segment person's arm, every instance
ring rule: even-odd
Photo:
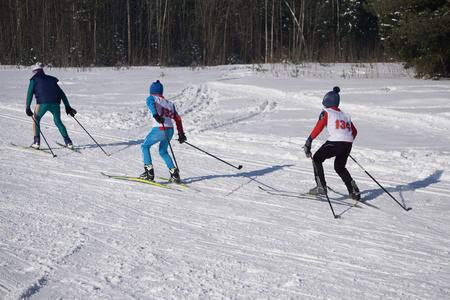
[[[181,118],[177,112],[174,105],[174,115],[173,120],[175,121],[179,137],[178,140],[180,144],[184,143],[187,139],[187,138],[183,130],[183,128]]]
[[[32,79],[29,84],[27,95],[26,102],[26,109],[30,109],[31,104],[34,92],[34,80]]]
[[[146,101],[147,105],[150,110],[152,114],[152,115],[157,114],[156,108],[155,105],[155,100],[153,96],[151,94],[147,99]]]
[[[322,131],[324,127],[325,128],[327,124],[327,119],[328,119],[326,111],[322,111],[322,112],[319,117],[319,119],[317,123],[309,137],[307,139],[303,148],[304,151],[306,156],[309,157],[311,156],[311,152],[312,142]]]
[[[183,133],[183,131],[184,133],[181,119],[174,106],[174,111],[173,120],[175,121],[178,133]]]
[[[351,127],[352,131],[353,139],[355,139],[357,135],[357,130],[353,123],[351,123]]]
[[[59,92],[62,100],[66,108],[69,107],[70,107],[70,105],[67,97],[63,90],[59,87],[59,84],[58,86]]]
[[[153,95],[150,95],[147,99],[146,101],[147,105],[150,110],[153,117],[158,123],[163,124],[164,122],[164,118],[160,115],[158,113],[156,108],[156,104],[155,99]]]
[[[319,119],[317,123],[312,132],[308,138],[308,140],[312,141],[313,140],[319,135],[326,126],[327,124],[328,117],[327,116],[327,112],[323,110],[319,117]]]
[[[58,86],[60,95],[63,102],[64,103],[67,115],[71,115],[73,118],[76,115],[77,111],[70,106],[68,99],[63,90]]]

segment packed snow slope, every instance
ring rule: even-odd
[[[95,140],[71,117],[63,113],[63,121],[80,154],[56,145],[62,140],[49,112],[42,120],[42,131],[55,156],[11,145],[29,146],[33,141],[32,119],[25,114],[25,99],[31,72],[29,67],[0,67],[0,207],[0,299],[450,299],[450,153],[449,149],[450,115],[450,81],[417,80],[399,64],[324,65],[305,65],[224,66],[203,68],[162,68],[154,67],[71,69],[46,69],[47,74],[57,77],[71,104],[78,112],[76,118]],[[299,196],[314,186],[312,162],[304,154],[301,148],[317,121],[323,96],[337,84],[341,89],[341,109],[350,114],[359,132],[351,154],[361,166],[349,159],[348,168],[359,186],[364,200],[380,209],[361,204],[353,207],[343,196],[330,192],[332,208],[342,219],[335,219],[327,201]],[[166,97],[174,102],[181,116],[189,143],[231,164],[231,166],[188,145],[171,142],[186,188],[174,186],[170,189],[104,177],[101,173],[137,176],[143,171],[140,144],[151,129],[151,116],[145,103],[151,82],[159,79],[163,84]],[[345,187],[333,169],[333,160],[324,163],[328,186],[345,193]],[[156,176],[167,177],[168,173],[156,147],[152,147]],[[324,131],[312,144],[316,151],[328,136]],[[375,178],[398,202],[394,201],[366,172]],[[287,192],[264,192],[257,187]],[[244,165],[240,171],[232,166]],[[408,213],[402,207],[413,207]]]

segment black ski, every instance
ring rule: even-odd
[[[381,209],[379,207],[369,203],[361,199],[359,200],[351,199],[358,202],[359,203],[361,203],[373,208],[377,209]],[[328,190],[329,190],[334,193],[340,195],[345,196],[349,196],[345,194],[337,191],[328,186],[327,185]]]
[[[62,147],[72,151],[75,152],[80,153],[81,155],[81,151],[75,148],[70,148],[67,146],[61,143],[57,142],[55,143]]]
[[[282,195],[286,195],[298,197],[315,200],[322,201],[327,201],[327,200],[326,196],[322,195],[314,195],[306,193],[303,193],[285,190],[273,189],[274,188],[269,189],[259,186],[258,187],[259,189],[270,194],[279,195],[284,196]],[[359,208],[361,208],[358,204],[359,202],[347,198],[343,199],[333,198],[329,197],[329,200],[333,202],[333,203],[351,206]],[[353,201],[351,202],[347,202],[346,200]]]

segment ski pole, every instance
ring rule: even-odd
[[[376,183],[398,204],[406,211],[408,211],[412,209],[411,207],[406,208],[389,193],[379,182],[364,169],[350,154],[349,156],[364,172]]]
[[[174,160],[176,167],[178,170],[179,171],[180,171],[175,157],[170,141],[167,134],[166,129],[164,125],[164,123],[162,123],[162,126],[167,139],[168,143],[169,146]]]
[[[38,129],[44,140],[48,147],[50,151],[53,156],[53,157],[57,157],[58,156],[54,154],[44,135],[40,128],[40,127],[37,123],[34,116],[32,116],[33,121],[35,125]]]
[[[186,144],[200,151],[204,152],[204,153],[213,157],[218,160],[231,166],[235,168],[240,170],[241,168],[242,170],[242,165],[240,165],[237,167],[217,157],[197,147],[187,142],[183,142]]]
[[[91,135],[82,125],[75,117],[76,116],[72,116],[76,121],[84,130],[91,138],[104,153],[108,156],[110,156],[109,154],[105,152],[105,151],[97,142]]]
[[[319,180],[318,180],[323,189],[324,189],[326,197],[330,207],[333,214],[334,218],[340,218],[340,215],[336,215],[333,208],[330,200],[328,196],[327,188],[323,186],[322,181],[320,179],[319,173],[315,162],[311,153],[309,153],[310,155],[315,172],[319,178]]]

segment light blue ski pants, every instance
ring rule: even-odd
[[[151,131],[147,136],[141,146],[142,152],[143,161],[146,166],[152,164],[152,160],[150,152],[150,147],[159,142],[159,153],[165,162],[168,168],[171,169],[175,167],[171,157],[168,152],[169,143],[167,139],[171,140],[173,136],[174,132],[174,127],[166,128],[165,132],[157,127],[154,127]]]

